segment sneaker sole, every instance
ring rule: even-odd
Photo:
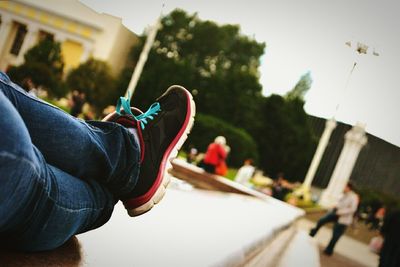
[[[165,195],[166,189],[171,179],[171,177],[166,170],[172,167],[171,160],[177,156],[179,150],[183,145],[187,138],[193,126],[194,122],[194,117],[196,112],[195,103],[192,96],[188,90],[183,87],[174,85],[167,89],[166,93],[173,88],[177,87],[185,91],[187,95],[188,99],[188,106],[190,106],[190,114],[186,116],[185,123],[186,125],[182,128],[177,136],[173,141],[165,154],[161,162],[161,166],[159,171],[158,176],[162,176],[162,180],[154,195],[152,196],[150,200],[140,206],[139,207],[127,210],[129,215],[129,216],[133,217],[141,215],[147,212],[153,208],[155,204],[159,203]]]

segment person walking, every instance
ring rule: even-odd
[[[311,229],[309,235],[312,237],[314,237],[322,226],[330,222],[334,222],[331,239],[329,243],[323,252],[327,255],[332,255],[337,242],[344,233],[347,227],[352,223],[354,215],[357,209],[359,200],[358,196],[353,190],[353,186],[350,182],[345,186],[344,192],[342,196],[335,207],[325,215],[319,219],[315,227]]]

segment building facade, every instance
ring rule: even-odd
[[[112,71],[116,74],[123,68],[130,49],[138,40],[137,36],[123,25],[121,19],[107,14],[100,14],[76,0],[17,0],[13,1],[0,1],[0,70],[5,71],[11,66],[23,64],[25,52],[45,37],[61,43],[61,48],[65,65],[64,72],[66,73],[91,57],[105,61],[111,66]]]

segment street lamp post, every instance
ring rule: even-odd
[[[323,192],[319,201],[320,205],[327,208],[333,207],[337,202],[350,178],[350,177],[359,154],[363,146],[367,143],[367,139],[365,129],[365,124],[357,123],[345,135],[345,142],[338,160],[336,164],[327,188]],[[368,45],[358,42],[356,48],[356,52],[360,55],[368,53]],[[358,63],[355,61],[349,77],[346,83],[345,90],[347,88],[351,75]],[[372,53],[373,56],[380,56],[375,50]],[[345,44],[352,48],[350,41]],[[340,102],[339,102],[336,109],[336,114],[338,111]]]
[[[130,98],[132,97],[135,89],[138,82],[144,66],[146,62],[151,48],[155,40],[158,31],[161,26],[161,20],[162,18],[165,5],[163,3],[160,14],[156,20],[153,26],[148,30],[148,34],[146,40],[146,41],[142,50],[138,61],[136,65],[127,89],[125,95],[125,97]]]
[[[295,194],[303,197],[303,200],[307,202],[311,201],[311,195],[310,191],[311,185],[323,155],[328,144],[332,133],[336,126],[336,120],[335,118],[339,109],[341,100],[339,100],[335,110],[334,116],[330,119],[326,121],[325,128],[323,133],[320,138],[318,146],[312,160],[308,170],[304,181],[302,185],[299,189],[295,191]],[[355,51],[359,54],[367,54],[368,46],[362,43],[358,42]],[[351,69],[344,88],[343,93],[346,91],[351,77],[358,63],[355,61]],[[350,47],[352,47],[352,42],[346,42],[345,44]],[[379,56],[379,54],[374,50],[372,54],[375,56]]]
[[[127,89],[125,95],[125,97],[132,97],[133,94],[141,74],[146,61],[147,61],[148,55],[153,44],[154,43],[157,32],[160,26],[160,21],[161,17],[162,16],[158,17],[155,23],[150,29],[147,36],[146,41],[142,50],[140,56],[133,73]]]

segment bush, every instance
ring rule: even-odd
[[[385,205],[389,208],[395,207],[399,207],[400,209],[400,201],[399,199],[385,193],[374,190],[362,188],[357,188],[357,192],[360,196],[360,202],[361,209],[365,209],[365,208],[370,207],[373,209],[378,209],[381,205]]]
[[[227,145],[230,146],[231,150],[228,156],[228,166],[238,167],[242,166],[244,160],[248,158],[252,158],[256,164],[258,160],[257,147],[255,142],[251,136],[244,130],[233,126],[224,121],[209,115],[197,114],[195,118],[195,123],[191,133],[186,143],[186,148],[193,146],[197,148],[201,152],[205,152],[209,144],[214,141],[215,137],[221,135],[225,137],[227,141]]]
[[[109,105],[115,104],[117,101],[119,96],[115,89],[116,82],[111,72],[110,66],[105,62],[91,58],[74,69],[69,73],[66,79],[66,84],[70,90],[77,90],[86,94],[87,101],[95,108],[98,115],[101,114],[102,110]]]
[[[60,43],[45,39],[41,41],[36,45],[27,51],[24,57],[24,62],[22,65],[10,67],[7,72],[11,79],[26,90],[31,89],[26,86],[25,82],[29,79],[31,80],[35,87],[44,89],[49,93],[51,97],[62,97],[67,93],[67,89],[62,81],[62,78],[64,63],[61,52],[61,47]]]

